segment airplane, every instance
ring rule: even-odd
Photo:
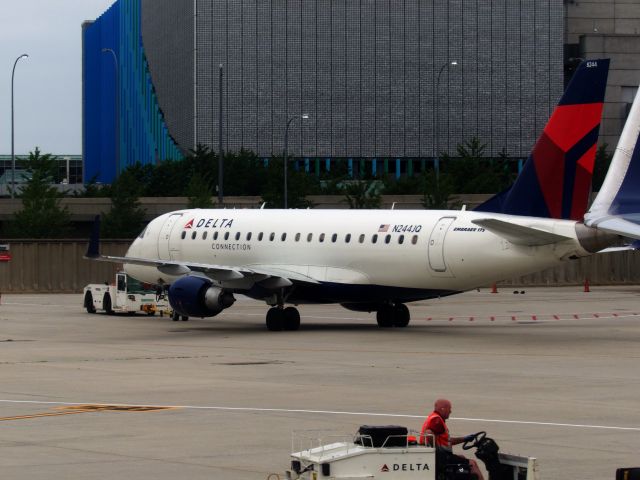
[[[99,220],[97,216],[85,259],[123,263],[127,274],[141,281],[166,286],[175,318],[214,317],[233,305],[236,293],[267,302],[266,326],[269,331],[298,330],[300,326],[299,304],[336,303],[353,311],[376,312],[378,327],[406,327],[410,321],[409,302],[456,294],[504,279],[527,274],[595,253],[617,243],[622,235],[640,238],[640,204],[628,207],[627,187],[611,194],[617,184],[628,187],[618,156],[634,151],[635,165],[640,165],[636,143],[640,121],[640,101],[637,96],[607,179],[584,224],[582,217],[586,211],[609,64],[609,59],[585,60],[578,68],[513,187],[477,210],[343,210],[187,209],[166,213],[152,220],[132,244],[123,258],[99,254]]]

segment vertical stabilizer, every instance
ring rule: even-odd
[[[613,233],[635,238],[640,238],[640,88],[632,106],[617,146],[605,180],[592,206],[585,216],[585,224]]]
[[[609,66],[609,59],[584,60],[578,68],[533,149],[522,171],[512,186],[475,209],[480,211],[550,218],[582,220],[587,207],[595,158]]]

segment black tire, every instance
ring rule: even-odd
[[[275,307],[273,307],[268,310],[266,317],[266,326],[269,331],[282,331],[284,327],[284,314],[282,309]]]
[[[111,298],[109,293],[104,294],[103,303],[103,309],[104,309],[106,313],[110,315],[114,313],[114,312],[112,308],[112,303]]]
[[[182,315],[181,318],[182,321],[188,321],[189,319],[189,317],[185,315]]]
[[[410,314],[409,310],[407,306],[403,304],[398,304],[394,306],[393,317],[393,326],[401,328],[407,327],[410,321]]]
[[[85,294],[84,301],[84,306],[87,312],[91,314],[97,313],[96,312],[96,311],[93,301],[92,293],[88,290]]]
[[[180,320],[180,316],[178,312],[174,310],[172,314],[172,320],[174,321],[178,321]]]
[[[384,328],[390,328],[394,325],[393,316],[394,318],[393,312],[394,314],[392,307],[386,306],[382,306],[377,312],[377,322],[379,327]]]
[[[300,316],[299,312],[296,308],[292,307],[288,307],[283,310],[284,317],[283,326],[284,330],[291,331],[295,331],[299,330],[300,326]]]

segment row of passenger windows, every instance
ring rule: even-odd
[[[397,237],[397,244],[404,244],[406,236],[402,234]],[[387,244],[391,243],[392,235],[388,234],[383,237],[383,242]],[[352,239],[352,235],[348,233],[344,235],[344,243],[350,243]],[[376,244],[379,238],[379,234],[373,234],[370,240],[372,244]],[[325,242],[326,237],[325,233],[318,234],[318,242],[322,243]],[[334,233],[329,237],[332,243],[338,242],[338,234]],[[231,235],[228,231],[221,235],[221,240],[229,240]],[[360,234],[357,239],[358,243],[364,243],[366,239],[365,234]],[[309,232],[306,236],[306,242],[312,242],[314,234]],[[276,234],[272,232],[268,235],[268,240],[272,242],[276,239]],[[410,240],[413,245],[417,244],[418,240],[418,235],[413,235]],[[219,239],[219,231],[214,231],[211,238],[215,241]],[[296,233],[294,238],[297,243],[302,239],[302,233]],[[263,241],[265,236],[263,232],[257,234],[257,241]],[[233,238],[238,242],[242,236],[240,232],[236,232]],[[247,232],[245,240],[250,241],[253,235],[252,232]],[[201,234],[201,239],[206,240],[209,232],[205,231]],[[287,237],[287,233],[283,233],[279,236],[281,241],[285,241]],[[191,234],[191,239],[196,239],[198,232],[194,230]],[[186,238],[187,232],[183,231],[181,235],[182,240]]]

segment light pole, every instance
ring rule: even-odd
[[[304,114],[300,115],[295,115],[289,118],[287,122],[285,130],[284,143],[284,209],[288,209],[288,201],[287,178],[288,149],[288,133],[290,125],[295,119],[300,118],[304,120],[309,118],[308,114]]]
[[[15,60],[12,71],[11,84],[11,147],[12,169],[12,175],[11,198],[14,198],[15,182],[15,167],[14,136],[14,79],[15,69],[17,64],[20,59],[24,58],[28,58],[28,54],[22,54]]]
[[[116,173],[116,180],[119,176],[121,167],[120,164],[120,80],[118,60],[117,56],[114,50],[110,48],[102,48],[101,53],[110,53],[113,59],[115,72],[116,83],[115,88],[116,88],[115,97],[116,106],[115,111],[115,137]]]
[[[447,68],[450,66],[456,66],[458,63],[454,59],[453,61],[449,61],[443,64],[440,68],[437,78],[436,88],[434,92],[435,114],[435,162],[434,166],[436,174],[436,179],[439,178],[439,111],[439,87],[441,75],[445,68]],[[448,100],[448,94],[447,96],[447,102]]]

